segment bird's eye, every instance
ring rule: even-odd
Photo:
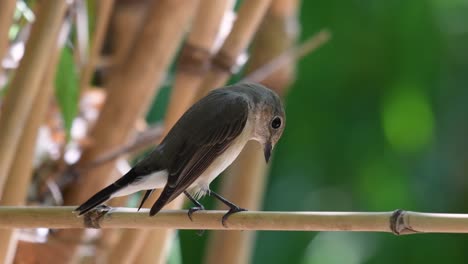
[[[281,122],[282,124],[281,118],[277,116],[277,117],[274,118],[271,123],[271,127],[274,129],[279,129],[277,128],[281,127]]]

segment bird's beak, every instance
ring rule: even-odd
[[[272,149],[272,145],[270,141],[269,141],[264,144],[264,154],[266,162],[268,163],[270,158]]]

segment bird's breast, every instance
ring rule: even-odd
[[[252,122],[248,120],[242,132],[221,155],[216,158],[212,163],[200,176],[194,183],[192,186],[203,191],[207,191],[209,187],[209,184],[235,160],[242,150],[247,142],[251,139],[252,135]],[[196,190],[196,192],[200,191],[200,190]]]

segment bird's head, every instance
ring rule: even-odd
[[[253,105],[252,110],[255,116],[255,129],[253,137],[263,145],[264,154],[266,162],[270,160],[271,153],[276,144],[279,140],[283,132],[285,125],[285,113],[283,105],[278,95],[274,91],[257,84],[247,84],[255,92],[252,97]]]

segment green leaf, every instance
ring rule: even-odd
[[[55,88],[56,98],[60,107],[63,120],[68,140],[70,137],[70,132],[72,123],[77,114],[78,106],[78,78],[76,68],[73,57],[72,51],[68,48],[64,48],[62,51],[57,69],[55,80]]]

